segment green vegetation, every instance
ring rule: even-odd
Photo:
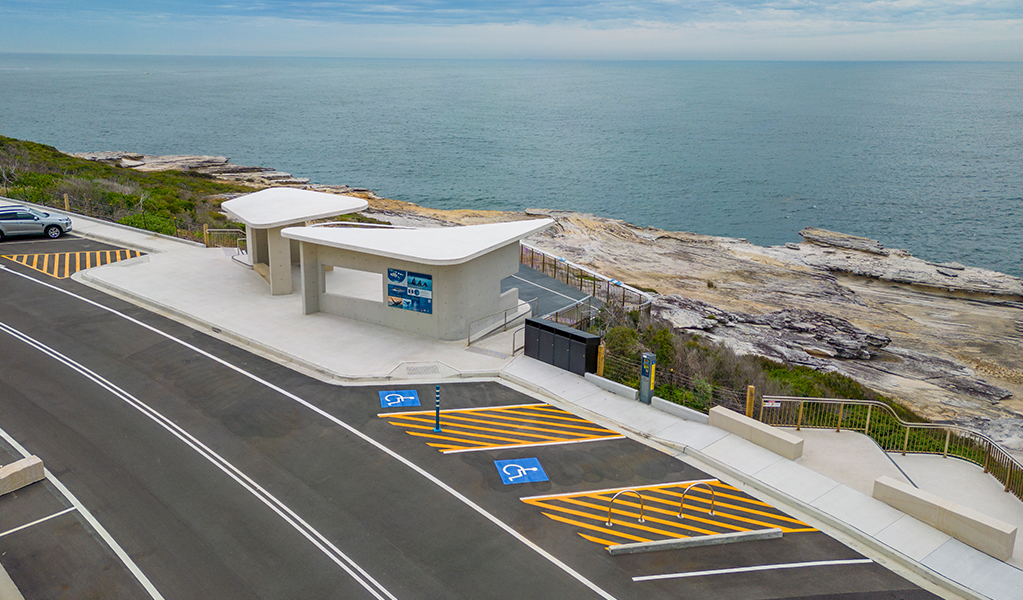
[[[191,172],[141,172],[72,157],[49,146],[0,136],[0,194],[11,198],[63,209],[66,195],[69,209],[77,213],[123,223],[177,236],[201,240],[203,224],[215,228],[224,226],[224,216],[218,211],[221,200],[217,195],[252,192],[252,188],[218,181],[208,175]]]

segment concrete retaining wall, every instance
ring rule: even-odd
[[[43,463],[37,456],[31,456],[9,464],[0,468],[0,495],[15,491],[30,484],[41,480],[45,478]]]
[[[638,400],[638,390],[630,387],[610,380],[591,373],[586,373],[584,376],[586,380],[603,389],[631,400]]]
[[[803,440],[796,436],[780,430],[725,408],[719,406],[711,409],[708,420],[709,424],[734,434],[791,460],[795,460],[802,455],[803,445]]]
[[[709,416],[699,411],[654,396],[651,402],[651,406],[660,410],[687,420],[704,424],[709,424]]]
[[[1006,560],[1012,556],[1017,531],[1017,527],[898,481],[889,477],[885,476],[874,481],[873,497],[955,538],[964,543],[1001,560]]]

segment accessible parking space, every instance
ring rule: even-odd
[[[935,597],[783,511],[674,458],[558,408],[535,401],[495,384],[442,385],[440,432],[435,432],[436,412],[431,410],[389,410],[370,404],[379,421],[367,420],[367,432],[403,453],[617,598],[818,598],[915,600]],[[611,545],[761,530],[781,529],[782,538],[724,545],[611,556],[606,548]],[[559,439],[564,434],[548,420],[552,415],[571,426],[575,440]],[[433,397],[434,389],[419,388],[421,398]]]

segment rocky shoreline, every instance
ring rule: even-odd
[[[904,250],[886,248],[878,241],[817,229],[802,230],[803,243],[761,247],[745,240],[639,227],[617,220],[564,211],[539,209],[517,212],[461,210],[443,211],[379,197],[366,189],[341,186],[310,185],[307,180],[265,168],[233,166],[225,157],[189,156],[161,157],[119,152],[76,153],[79,157],[141,170],[189,170],[256,187],[291,185],[367,198],[369,215],[395,224],[433,226],[515,220],[544,216],[556,219],[556,226],[528,241],[534,246],[636,286],[658,291],[652,312],[655,318],[679,330],[696,333],[728,345],[738,352],[849,375],[872,389],[899,400],[932,420],[955,423],[981,430],[1018,453],[1023,453],[1023,279],[954,263],[935,263],[914,257]]]

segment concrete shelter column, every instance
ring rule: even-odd
[[[292,293],[291,253],[290,240],[281,236],[282,227],[275,227],[267,230],[267,236],[269,260],[269,279],[272,295],[286,295]]]
[[[303,314],[309,314],[320,312],[320,298],[325,286],[323,270],[319,263],[318,251],[316,245],[305,242],[300,242],[300,269],[302,288]]]

